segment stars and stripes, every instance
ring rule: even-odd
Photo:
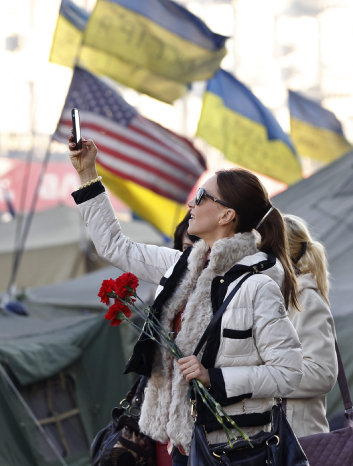
[[[71,119],[71,109],[75,107],[79,108],[81,120],[81,133],[86,137],[91,137],[99,148],[97,162],[103,167],[119,177],[136,183],[162,196],[180,203],[185,203],[189,193],[206,166],[203,157],[188,140],[143,117],[131,106],[113,89],[107,84],[86,70],[76,67],[60,120],[54,138],[66,142],[72,126]]]

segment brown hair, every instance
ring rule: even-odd
[[[196,236],[187,234],[187,230],[189,225],[189,221],[191,217],[191,214],[189,210],[183,219],[177,226],[174,233],[174,243],[173,248],[178,250],[183,251],[183,237],[185,233],[186,233],[191,242],[195,243],[195,242],[200,239]]]
[[[300,308],[297,295],[297,283],[295,273],[289,255],[289,250],[283,218],[278,209],[274,208],[258,228],[256,227],[272,206],[267,192],[257,177],[252,173],[243,169],[231,169],[229,170],[222,170],[217,172],[217,183],[219,192],[223,200],[232,205],[237,214],[237,232],[248,232],[254,229],[258,230],[261,236],[261,241],[259,245],[259,249],[264,252],[273,254],[278,258],[282,265],[284,270],[284,278],[283,293],[285,301],[287,307],[291,305],[298,309]]]
[[[284,219],[287,233],[291,258],[299,274],[311,273],[315,277],[319,291],[329,305],[329,280],[328,265],[324,246],[320,242],[313,240],[306,224],[304,220],[294,215],[284,215]]]

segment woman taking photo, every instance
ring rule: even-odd
[[[301,313],[292,308],[289,309],[289,316],[297,332],[302,345],[303,355],[303,376],[298,388],[287,396],[287,417],[294,431],[298,437],[329,431],[328,422],[326,416],[326,394],[332,389],[336,382],[338,369],[335,348],[335,330],[333,318],[330,310],[328,297],[329,285],[327,262],[324,248],[322,244],[312,239],[305,223],[302,219],[293,215],[284,215],[291,258],[295,267],[299,288],[299,301],[301,308]]]
[[[287,316],[286,306],[297,306],[295,277],[288,255],[283,219],[279,211],[271,205],[267,194],[255,175],[245,170],[221,170],[205,182],[189,205],[191,216],[188,233],[201,239],[183,253],[169,248],[135,243],[124,235],[95,169],[97,148],[92,140],[85,140],[81,150],[75,151],[70,143],[70,158],[81,178],[82,186],[73,194],[98,253],[120,269],[133,273],[143,280],[159,284],[154,304],[155,314],[169,332],[173,332],[177,344],[187,356],[177,361],[146,337],[140,337],[126,366],[126,372],[132,371],[149,376],[140,418],[140,429],[155,440],[173,445],[173,466],[186,465],[193,429],[193,422],[187,397],[190,379],[196,378],[201,381],[235,421],[247,434],[252,435],[268,426],[274,397],[285,396],[296,388],[301,378],[302,356],[298,337]],[[196,346],[213,315],[247,270],[259,270],[267,268],[266,272],[254,274],[244,282],[229,304],[216,331],[210,337],[198,357],[193,355]],[[197,422],[204,424],[210,444],[225,441],[225,435],[218,422],[205,407],[198,406]]]

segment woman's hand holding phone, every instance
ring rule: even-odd
[[[82,184],[84,184],[98,177],[95,165],[97,150],[97,148],[92,139],[86,140],[81,137],[81,133],[79,111],[77,108],[73,108],[71,112],[72,120],[72,132],[69,141],[70,157],[72,164],[78,173]]]
[[[74,140],[73,132],[69,137],[70,160],[73,166],[79,174],[82,185],[83,184],[91,180],[96,178],[98,176],[95,165],[97,150],[96,146],[92,139],[82,139],[82,148],[78,150],[75,149],[76,145]]]

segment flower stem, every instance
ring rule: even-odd
[[[249,443],[252,448],[253,446],[248,435],[243,432],[230,416],[226,413],[222,407],[219,402],[217,402],[209,392],[202,382],[197,379],[192,380],[196,382],[193,385],[203,401],[215,416],[220,424],[221,424],[226,433],[230,434],[234,440],[238,440],[234,433],[227,427],[222,418],[221,415],[224,417],[227,422],[231,424],[234,429],[238,431],[241,436]],[[230,444],[231,448],[233,446]],[[230,440],[228,437],[228,441]]]
[[[184,356],[170,332],[167,332],[155,315],[153,309],[146,307],[142,300],[139,298],[133,289],[128,289],[130,295],[125,299],[121,298],[114,292],[108,293],[108,297],[117,299],[130,309],[132,308],[136,313],[140,317],[144,320],[143,328],[136,324],[121,311],[118,316],[119,319],[126,321],[140,334],[142,333],[157,343],[162,348],[169,352],[177,360]],[[229,424],[253,447],[248,436],[242,431],[234,421],[224,410],[220,403],[216,401],[200,380],[196,379],[192,379],[190,383],[196,395],[198,395],[204,404],[216,418],[225,432],[230,448],[235,447],[231,440],[239,440],[234,433],[223,420]],[[132,295],[144,305],[144,309],[140,309],[131,296]]]

